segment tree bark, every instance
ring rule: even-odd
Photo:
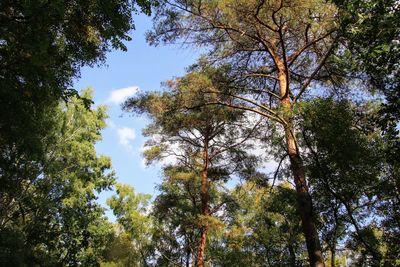
[[[291,113],[292,111],[291,102],[289,94],[289,86],[288,75],[285,64],[278,60],[276,60],[279,72],[278,73],[279,84],[281,100],[281,104],[286,115],[285,118],[286,123],[285,128],[285,134],[287,146],[287,151],[289,156],[291,169],[296,189],[297,197],[297,211],[301,218],[303,232],[306,240],[306,244],[308,253],[310,266],[315,267],[325,267],[322,252],[322,251],[316,226],[314,221],[312,200],[309,193],[309,189],[306,182],[304,165],[299,150],[295,137],[294,128],[292,124],[292,117]]]
[[[200,240],[197,257],[196,264],[197,267],[204,267],[204,257],[206,245],[207,235],[209,226],[208,221],[208,217],[210,214],[208,203],[209,201],[209,192],[208,169],[209,162],[208,147],[208,142],[205,142],[203,154],[203,169],[201,175],[201,211],[202,219],[200,225]]]
[[[318,234],[314,221],[313,213],[312,200],[306,183],[305,176],[304,168],[302,160],[298,152],[289,154],[292,172],[294,179],[297,195],[297,209],[300,216],[301,217],[303,232],[305,236],[308,253],[309,257],[309,261],[311,266],[322,267],[324,266],[323,256]],[[288,142],[290,145],[291,138],[293,137],[289,137]],[[288,149],[290,150],[290,146]]]

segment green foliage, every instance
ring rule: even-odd
[[[195,173],[186,167],[178,166],[171,166],[164,169],[164,174],[165,178],[162,184],[158,188],[160,194],[155,198],[152,214],[155,225],[152,238],[157,266],[185,266],[194,262],[197,252],[200,232],[199,225],[207,221],[209,228],[208,242],[212,243],[215,240],[219,240],[224,230],[224,215],[219,215],[225,209],[221,207],[227,199],[224,193],[224,189],[221,182],[214,182],[210,184],[209,193],[209,207],[212,212],[210,216],[201,215],[201,203],[200,190],[201,186],[199,173]],[[211,263],[217,257],[215,251],[208,249],[206,253],[205,261]]]
[[[35,155],[29,156],[17,150],[9,150],[9,159],[13,162],[12,167],[1,168],[3,172],[1,178],[4,185],[1,190],[1,221],[0,230],[2,238],[1,249],[5,254],[1,259],[3,264],[7,265],[17,260],[20,264],[32,266],[39,264],[46,266],[53,266],[57,264],[68,266],[80,263],[90,266],[96,265],[100,258],[109,234],[112,232],[112,228],[104,217],[103,210],[95,201],[96,197],[95,192],[99,192],[110,187],[114,180],[114,174],[108,170],[111,166],[110,159],[104,156],[98,156],[93,145],[101,139],[100,130],[105,127],[105,121],[106,115],[104,106],[94,110],[88,109],[85,104],[80,98],[75,97],[67,104],[61,104],[47,114],[52,127],[46,131],[52,130],[44,136],[45,149],[39,158]],[[86,90],[82,95],[88,99],[92,99],[91,90]],[[14,243],[7,243],[11,239],[16,239]],[[15,249],[9,246],[16,245]]]
[[[200,185],[199,176],[183,168],[173,167],[163,170],[166,178],[162,184],[158,187],[160,194],[155,198],[152,214],[154,220],[155,226],[152,237],[153,244],[160,256],[156,258],[157,266],[184,266],[192,263],[193,258],[196,253],[199,232],[198,223],[198,217],[200,209]],[[186,173],[186,177],[191,177],[188,179],[181,179],[183,173]]]
[[[385,208],[392,200],[390,191],[381,187],[388,182],[385,172],[385,161],[381,158],[384,141],[373,130],[366,127],[365,122],[371,128],[370,122],[367,118],[370,111],[368,106],[356,108],[347,101],[337,101],[330,99],[319,99],[309,103],[303,110],[304,122],[303,140],[309,149],[309,156],[306,160],[316,208],[320,213],[322,232],[327,249],[334,250],[338,244],[347,242],[347,247],[353,251],[355,260],[362,266],[366,265],[394,264],[394,256],[391,251],[395,251],[397,246],[388,245],[398,238],[391,218],[397,216],[395,211]],[[377,227],[384,231],[377,235]],[[387,214],[382,213],[383,209],[389,211]],[[372,112],[376,112],[376,108]]]
[[[118,267],[133,266],[137,266],[137,258],[138,256],[132,243],[132,239],[128,234],[117,227],[119,225],[116,225],[114,234],[107,244],[107,246],[103,253],[104,258],[100,263],[100,267]]]
[[[109,231],[101,225],[106,224],[101,207],[94,203],[96,191],[100,191],[110,186],[113,180],[113,174],[109,172],[110,160],[106,157],[96,155],[94,143],[100,139],[100,130],[104,128],[105,108],[90,111],[91,95],[88,91],[81,96],[71,88],[72,79],[78,77],[82,66],[103,62],[106,54],[111,48],[126,50],[124,41],[130,40],[128,33],[133,27],[132,12],[137,12],[137,6],[146,14],[150,14],[150,1],[10,1],[0,2],[0,113],[0,180],[2,185],[0,199],[1,265],[30,265],[53,266],[57,264],[64,266],[82,264],[86,266],[96,265],[98,253],[102,248],[103,240],[99,237]],[[13,243],[16,247],[8,247]],[[99,226],[94,230],[93,225]],[[105,231],[100,233],[96,229]]]
[[[206,235],[212,235],[219,231],[223,224],[217,215],[220,203],[218,188],[229,179],[231,174],[248,167],[256,165],[257,159],[252,162],[246,161],[246,153],[243,149],[250,146],[246,140],[252,136],[254,128],[250,128],[250,124],[239,110],[231,109],[223,105],[215,105],[221,97],[219,92],[232,89],[232,78],[224,71],[228,68],[215,68],[205,67],[201,65],[192,67],[191,71],[183,77],[165,83],[169,90],[162,93],[147,93],[128,100],[124,106],[126,110],[133,111],[140,114],[144,113],[149,116],[152,122],[144,131],[151,139],[146,142],[146,149],[144,155],[148,162],[165,160],[164,175],[167,177],[160,188],[162,194],[156,199],[154,213],[158,222],[157,229],[153,237],[157,251],[161,255],[157,258],[157,264],[161,265],[167,263],[177,265],[194,264],[200,244],[200,236],[205,230]],[[205,260],[210,262],[211,254],[206,254]]]
[[[354,266],[398,266],[400,257],[399,138],[400,99],[399,92],[399,2],[394,0],[314,0],[276,1],[212,0],[198,1],[180,0],[155,2],[151,0],[112,1],[33,1],[7,0],[0,3],[0,237],[0,266],[187,266],[195,265],[201,233],[207,233],[207,243],[204,261],[209,266],[306,266],[307,258],[298,210],[303,207],[294,205],[299,198],[291,185],[279,178],[291,176],[286,159],[288,132],[295,133],[296,153],[301,152],[305,169],[314,209],[306,214],[315,216],[325,255],[332,256],[324,263],[333,265],[347,264],[346,259]],[[116,194],[106,201],[118,219],[114,226],[104,216],[104,210],[95,202],[97,194],[115,184],[109,157],[97,155],[94,146],[101,137],[107,115],[104,106],[91,110],[92,92],[86,89],[80,96],[70,87],[72,79],[78,77],[82,66],[105,62],[105,54],[112,49],[127,50],[123,42],[131,40],[127,33],[134,28],[132,14],[141,11],[149,15],[152,3],[156,7],[154,30],[146,36],[151,44],[168,43],[183,39],[185,43],[206,47],[209,53],[188,69],[186,76],[165,82],[165,91],[144,93],[124,103],[124,110],[147,115],[152,122],[143,132],[148,138],[144,155],[148,163],[162,162],[164,178],[152,206],[149,195],[137,193],[128,185],[116,184]],[[257,158],[248,154],[254,147],[248,139],[257,136],[273,158],[282,161],[274,177],[275,188],[269,188],[267,176],[259,171]],[[337,91],[339,87],[349,92],[364,87],[383,96],[382,104],[367,95],[370,103]],[[247,181],[228,191],[224,185],[235,175]],[[287,85],[279,87],[283,73]],[[259,115],[247,116],[243,111],[253,111]],[[319,98],[327,90],[331,98]],[[354,81],[353,76],[362,77],[363,81]],[[269,119],[266,124],[258,116]]]
[[[399,244],[400,237],[398,221],[400,217],[398,212],[400,205],[398,196],[399,159],[398,155],[400,150],[399,128],[400,114],[399,65],[398,61],[400,49],[399,45],[400,27],[399,6],[398,1],[387,1],[375,0],[371,1],[357,0],[336,0],[339,11],[341,24],[341,33],[344,45],[336,60],[340,66],[346,68],[347,74],[362,76],[364,86],[381,94],[385,98],[374,120],[380,127],[383,144],[380,151],[380,158],[383,168],[379,185],[375,193],[381,202],[377,204],[378,213],[383,219],[381,226],[384,230],[382,239],[391,244]],[[386,257],[385,264],[394,265],[400,254],[398,245],[390,245]]]
[[[146,148],[144,156],[148,163],[162,160],[168,157],[176,157],[178,161],[185,162],[195,168],[202,169],[201,154],[206,143],[210,143],[210,155],[215,153],[215,159],[210,169],[211,179],[226,179],[226,173],[217,165],[218,159],[230,160],[240,164],[240,159],[245,158],[242,149],[250,144],[243,141],[252,134],[253,127],[247,120],[252,118],[245,118],[242,111],[229,108],[222,105],[215,105],[225,96],[220,96],[219,92],[233,90],[234,84],[226,67],[218,68],[204,67],[200,64],[199,66],[192,66],[193,70],[183,77],[165,83],[168,90],[162,93],[156,92],[145,93],[134,98],[128,99],[124,105],[124,110],[148,115],[152,122],[143,131],[145,136],[152,137],[145,144]],[[243,143],[239,149],[235,143],[242,139]],[[234,125],[242,124],[241,128]]]
[[[113,211],[113,212],[117,217],[118,222],[122,225],[127,233],[134,239],[138,239],[144,235],[148,231],[149,223],[146,219],[146,215],[145,215],[148,204],[151,197],[150,195],[142,194],[135,194],[134,190],[130,185],[116,184],[116,191],[117,195],[113,196],[107,200],[107,203]]]
[[[113,211],[114,214],[117,218],[118,223],[123,227],[124,233],[117,236],[112,246],[118,246],[115,248],[111,247],[109,253],[118,253],[118,251],[114,251],[120,246],[127,246],[127,248],[120,253],[128,253],[124,255],[122,260],[115,256],[109,255],[110,260],[117,262],[127,264],[127,266],[145,266],[150,248],[150,236],[152,228],[151,220],[148,215],[148,206],[151,196],[144,194],[136,194],[131,186],[122,184],[116,184],[116,194],[107,200],[107,203]]]
[[[252,182],[247,182],[234,188],[228,192],[223,193],[225,201],[224,215],[219,218],[224,222],[217,232],[210,237],[210,245],[208,248],[208,258],[210,264],[218,266],[244,266],[248,265],[253,266],[301,266],[306,265],[305,251],[302,245],[304,241],[301,234],[300,219],[295,213],[294,201],[295,193],[288,184],[284,184],[272,190],[261,187]]]
[[[399,163],[397,155],[400,150],[399,131],[397,126],[400,120],[400,80],[398,59],[400,56],[400,45],[399,41],[400,33],[400,15],[398,2],[393,0],[386,1],[378,0],[371,1],[355,0],[336,1],[342,14],[341,18],[342,22],[342,30],[348,49],[347,54],[337,59],[343,64],[350,63],[353,67],[349,68],[351,72],[360,73],[366,75],[372,88],[383,94],[386,102],[382,103],[377,120],[382,130],[387,146],[386,156],[388,163],[391,167],[392,176],[397,178],[398,167]]]

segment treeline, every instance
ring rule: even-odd
[[[355,266],[400,266],[400,234],[399,121],[400,117],[399,76],[399,1],[323,0],[292,1],[242,0],[190,1],[185,0],[149,2],[101,1],[44,2],[6,1],[1,4],[1,79],[1,162],[0,263],[5,266]],[[180,42],[185,46],[202,47],[206,52],[183,76],[164,83],[164,91],[141,93],[122,104],[125,111],[147,116],[151,123],[142,131],[147,138],[144,155],[148,163],[161,163],[163,179],[153,202],[150,196],[136,193],[130,186],[117,184],[108,158],[95,154],[94,143],[101,139],[100,130],[105,127],[105,107],[91,108],[91,91],[87,90],[78,95],[69,85],[81,66],[101,62],[109,48],[124,48],[122,41],[129,39],[127,32],[133,28],[132,13],[137,5],[147,14],[153,11],[154,26],[147,36],[149,44],[156,45]],[[107,200],[118,221],[114,224],[108,222],[101,207],[96,202],[96,193],[115,186],[116,195]],[[273,171],[266,167],[270,161],[277,162]]]

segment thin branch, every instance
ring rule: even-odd
[[[281,97],[272,91],[268,90],[260,89],[248,89],[249,91],[253,91],[259,93],[266,93],[270,95],[270,96],[274,96],[276,98],[280,100],[281,98]],[[270,110],[272,108],[270,104],[270,108],[269,106]]]
[[[278,78],[272,75],[270,75],[262,73],[248,73],[250,74],[245,74],[245,77],[261,77],[270,78],[275,80],[279,80]]]
[[[336,31],[337,30],[332,30],[323,35],[318,38],[314,39],[310,42],[308,42],[302,47],[296,51],[291,55],[288,58],[289,65],[287,66],[291,67],[291,66],[300,55],[311,46],[320,41],[324,39]],[[307,27],[306,30],[308,31]]]
[[[279,171],[284,159],[290,154],[286,153],[280,160],[280,161],[276,170],[274,174],[273,182],[271,186],[270,193],[272,193],[273,188],[275,184],[276,178],[277,180],[277,176],[279,172]]]
[[[324,65],[326,61],[333,51],[334,45],[332,45],[326,53],[325,55],[319,64],[315,69],[313,72],[303,85],[301,86],[300,91],[296,97],[294,99],[292,103],[292,107],[294,105],[304,92],[320,70]]]
[[[250,131],[241,141],[237,142],[234,144],[218,151],[216,152],[211,156],[210,155],[210,160],[218,155],[219,155],[224,152],[238,146],[242,144],[251,137],[255,130],[258,126],[261,123],[262,119],[258,121]]]
[[[258,15],[259,15],[260,12],[265,2],[265,0],[262,0],[257,6],[256,12],[254,16],[259,23],[268,29],[274,32],[278,31],[277,30],[273,28],[266,23],[261,20]]]
[[[205,91],[207,92],[202,92],[208,94],[214,93],[215,94],[220,94],[228,96],[234,98],[242,100],[249,103],[266,111],[270,113],[275,117],[279,119],[283,122],[284,120],[278,116],[278,114],[271,109],[250,99],[240,96],[231,94],[229,93],[225,93],[213,91]]]
[[[278,24],[276,19],[275,16],[283,7],[283,0],[280,0],[280,5],[277,10],[274,10],[272,14],[272,18],[276,26],[280,28],[281,26],[282,25]]]

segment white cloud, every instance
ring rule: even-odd
[[[107,126],[113,129],[117,128],[116,127],[116,125],[111,119],[107,118],[109,119],[106,119],[106,122]]]
[[[120,104],[125,101],[128,97],[130,97],[134,95],[138,92],[139,88],[136,86],[131,86],[129,87],[113,90],[111,93],[108,99],[107,98],[107,102],[115,104]]]
[[[119,143],[125,147],[130,151],[134,150],[133,149],[133,145],[132,147],[131,143],[136,137],[136,135],[134,129],[127,127],[122,127],[117,129],[118,139],[119,137]]]

